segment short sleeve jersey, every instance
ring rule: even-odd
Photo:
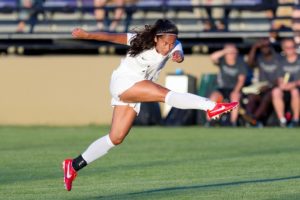
[[[262,55],[260,54],[258,54],[256,61],[259,71],[259,81],[266,81],[272,84],[276,83],[277,78],[278,80],[279,75],[278,71],[279,65],[279,56],[277,53],[273,52],[273,58],[269,60],[264,59]]]
[[[152,49],[146,50],[142,52],[134,57],[133,57],[128,54],[126,56],[121,62],[120,67],[116,70],[119,70],[124,71],[122,70],[128,71],[128,70],[144,79],[149,80],[156,81],[158,78],[159,74],[165,65],[168,60],[172,55],[175,51],[179,50],[179,51],[183,52],[181,43],[177,40],[176,39],[176,43],[174,47],[169,53],[169,54],[165,56],[158,53],[154,46]],[[129,46],[131,41],[136,35],[137,34],[127,33],[127,45]]]
[[[247,75],[247,68],[246,64],[241,57],[238,57],[235,64],[233,65],[231,65],[227,64],[224,57],[221,57],[218,65],[220,69],[220,73],[218,75],[217,79],[217,83],[219,88],[233,89],[237,83],[239,74],[240,75]]]
[[[299,55],[295,62],[291,62],[293,63],[288,62],[285,56],[281,56],[281,58],[279,64],[280,65],[279,70],[280,77],[284,77],[287,72],[289,75],[289,82],[291,82],[295,81],[300,80],[300,59]]]

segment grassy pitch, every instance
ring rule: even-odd
[[[300,199],[300,129],[291,129],[267,128],[263,129],[227,128],[212,128],[208,129],[196,127],[134,127],[122,145],[111,150],[109,154],[80,171],[70,193],[63,189],[61,163],[64,158],[77,156],[94,140],[108,132],[108,127],[93,127],[54,128],[48,127],[0,127],[0,134],[0,199],[10,200],[37,199],[45,200],[62,199],[88,199],[97,200],[118,199],[127,200],[146,199],[180,199],[215,200],[219,199],[238,200],[280,200]]]

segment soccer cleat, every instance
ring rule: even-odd
[[[219,119],[222,114],[231,112],[234,108],[238,107],[239,103],[237,102],[232,102],[230,103],[216,103],[215,107],[211,110],[209,110],[208,109],[207,114],[210,119],[215,119],[213,120]]]
[[[77,173],[72,166],[72,159],[68,159],[64,160],[62,164],[63,164],[64,178],[64,182],[65,188],[68,192],[69,191],[72,189],[72,183],[75,179],[77,175]]]

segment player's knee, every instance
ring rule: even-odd
[[[117,135],[111,136],[111,142],[115,145],[119,145],[124,141],[125,137],[124,138],[123,134],[119,134],[121,135]]]
[[[159,85],[157,85],[156,88],[158,99],[159,102],[164,102],[167,94],[169,94],[167,93],[171,91]]]
[[[114,145],[120,145],[123,141],[123,139],[119,138],[115,138],[111,140]]]

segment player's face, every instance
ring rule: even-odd
[[[175,35],[169,35],[165,34],[167,35],[157,36],[155,39],[156,45],[155,49],[156,47],[157,52],[165,56],[174,48],[176,42],[177,36]]]

